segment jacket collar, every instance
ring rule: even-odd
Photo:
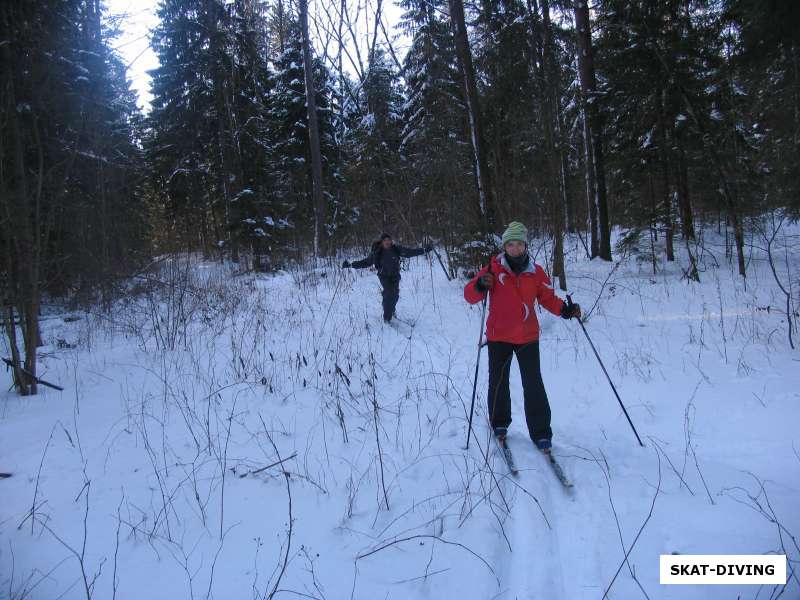
[[[506,259],[505,252],[502,252],[495,257],[496,263],[510,273],[515,274],[508,263]],[[536,266],[533,258],[530,258],[526,269],[519,273],[519,275],[526,273],[530,273],[534,274],[536,270]]]

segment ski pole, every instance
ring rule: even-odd
[[[589,335],[581,318],[576,317],[602,369],[605,374],[612,389],[628,421],[641,447],[645,447],[640,438],[630,417],[600,357],[598,352]],[[573,302],[571,296],[567,294],[567,300],[568,306],[572,306]]]
[[[477,382],[479,370],[480,357],[482,346],[482,342],[484,323],[488,293],[488,291],[482,302],[481,322],[479,334],[478,347],[478,352],[476,362],[472,394],[468,428],[466,445],[466,449],[469,449],[469,444],[471,433],[476,394]]]
[[[432,249],[448,281],[452,279],[450,275],[445,267],[444,263],[437,249],[435,247]]]

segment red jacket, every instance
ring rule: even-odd
[[[518,275],[514,274],[505,260],[505,255],[502,253],[492,258],[490,266],[495,278],[495,285],[489,291],[489,314],[486,326],[486,336],[488,341],[501,341],[516,344],[523,344],[538,340],[540,330],[535,309],[535,301],[555,315],[559,315],[564,303],[554,292],[550,279],[543,269],[531,259],[527,269]],[[476,281],[489,271],[489,267],[485,267],[464,287],[464,297],[469,303],[474,304],[482,300],[487,292],[479,292],[476,288]]]

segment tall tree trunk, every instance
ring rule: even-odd
[[[682,135],[678,132],[673,130],[677,153],[676,176],[676,185],[679,209],[681,220],[681,230],[683,238],[688,241],[695,239],[695,235],[693,219],[693,214],[689,190],[688,163],[683,145]]]
[[[563,111],[559,108],[558,123],[558,133],[560,152],[560,169],[561,193],[564,210],[564,215],[566,224],[567,232],[574,233],[577,231],[576,224],[576,212],[573,204],[568,185],[569,164],[568,155],[564,138],[564,133],[566,129],[563,119]]]
[[[667,95],[665,101],[665,122],[669,128],[670,146],[669,151],[673,158],[675,188],[679,214],[681,223],[681,234],[689,250],[688,241],[695,238],[691,201],[689,192],[688,167],[683,136],[686,126],[676,126],[676,117],[680,110],[680,97],[674,85],[667,86]],[[690,39],[693,29],[687,7],[684,15],[680,3],[674,3],[671,8],[671,20],[679,25],[668,30],[669,48],[679,48],[682,39]],[[693,255],[689,252],[692,261],[694,277],[699,281]]]
[[[240,149],[237,137],[238,122],[239,118],[235,106],[235,100],[239,94],[238,87],[239,83],[234,59],[230,64],[230,71],[227,75],[227,85],[224,89],[225,93],[223,97],[227,128],[224,143],[226,170],[230,182],[231,206],[231,223],[233,234],[232,261],[239,263],[240,239],[241,224],[243,220],[241,191],[245,188],[244,171]]]
[[[595,201],[595,174],[591,143],[591,135],[587,117],[583,106],[581,109],[581,114],[583,137],[582,135],[586,194],[589,215],[590,235],[590,258],[596,258],[599,254],[599,247],[598,218],[597,205]]]
[[[667,261],[671,262],[675,260],[674,255],[674,231],[671,206],[672,204],[672,197],[670,188],[669,167],[669,162],[667,156],[662,156],[663,195],[662,206],[665,231],[665,237],[666,255]]]
[[[225,96],[232,85],[231,77],[223,67],[226,51],[220,38],[224,35],[220,29],[220,18],[224,9],[219,6],[216,0],[207,0],[206,4],[207,16],[207,32],[211,57],[214,62],[212,72],[217,128],[217,149],[219,160],[217,175],[218,185],[223,196],[225,211],[226,235],[233,262],[239,262],[239,242],[238,193],[242,187],[241,176],[235,167],[234,146],[231,142],[234,132],[229,129],[230,119],[229,104]]]
[[[648,179],[648,184],[650,204],[650,217],[649,230],[650,240],[651,260],[654,276],[657,272],[657,259],[655,247],[655,243],[657,240],[657,211],[654,188],[652,170],[649,161],[646,166]]]
[[[737,250],[737,261],[739,273],[743,278],[746,277],[746,266],[744,254],[744,238],[743,227],[734,201],[732,197],[728,196],[728,207],[734,229],[734,238]]]
[[[278,0],[277,6],[278,14],[279,42],[279,50],[281,55],[283,55],[285,48],[285,14],[283,0]]]
[[[201,245],[204,260],[209,260],[211,256],[210,249],[210,245],[208,227],[208,218],[206,209],[202,209],[200,212],[201,225],[200,230]]]
[[[308,117],[309,145],[311,160],[312,190],[314,222],[314,256],[320,256],[320,233],[323,217],[323,189],[319,126],[318,122],[316,104],[316,93],[313,75],[313,66],[310,45],[308,22],[308,9],[307,0],[299,0],[299,9],[302,34],[302,42],[304,62],[305,84],[307,113]]]
[[[462,0],[449,0],[451,21],[454,32],[455,48],[463,78],[469,118],[471,139],[473,149],[479,200],[478,211],[480,222],[484,232],[488,233],[494,225],[494,204],[490,179],[485,153],[479,101],[471,52],[467,36],[463,4]]]
[[[795,147],[800,146],[800,61],[798,58],[798,47],[793,43],[790,50],[793,73],[793,140]]]
[[[594,195],[592,203],[596,205],[598,220],[598,256],[606,260],[611,260],[610,232],[602,141],[602,120],[597,104],[598,96],[592,46],[588,4],[587,0],[576,0],[574,9],[577,34],[578,59],[584,119],[586,123],[585,133],[590,135],[591,140],[587,139],[586,144],[591,149],[587,153],[587,168],[592,170],[594,182]]]
[[[660,89],[656,95],[658,104],[657,108],[659,119],[659,150],[661,158],[663,189],[662,197],[663,219],[665,230],[666,253],[667,261],[674,262],[674,230],[672,212],[672,193],[670,177],[671,169],[671,140],[668,134],[669,132],[666,113],[666,90]]]
[[[552,83],[551,88],[553,97],[554,115],[554,140],[558,156],[559,184],[559,190],[561,199],[562,219],[562,234],[565,226],[570,233],[575,233],[575,222],[574,207],[569,196],[568,179],[569,168],[568,161],[568,145],[565,138],[566,125],[564,119],[564,111],[560,94],[561,86],[561,68],[556,58],[554,49],[551,55],[552,67]],[[545,26],[552,31],[550,24],[549,7]],[[554,47],[551,41],[551,49]]]
[[[543,75],[542,80],[543,114],[548,170],[548,180],[545,185],[547,201],[551,212],[552,229],[554,241],[553,252],[553,275],[558,277],[560,288],[565,291],[567,288],[563,248],[564,208],[562,193],[564,189],[561,183],[561,155],[555,139],[559,108],[557,84],[558,80],[550,17],[549,0],[541,0],[543,31]]]

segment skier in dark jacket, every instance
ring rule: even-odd
[[[433,247],[429,245],[419,248],[407,248],[394,243],[389,234],[383,233],[377,241],[373,243],[370,255],[361,260],[350,263],[347,259],[342,263],[342,268],[350,268],[360,269],[375,266],[382,288],[383,317],[385,322],[389,323],[394,315],[396,305],[399,299],[399,283],[401,278],[400,269],[400,259],[418,256],[431,251]]]

